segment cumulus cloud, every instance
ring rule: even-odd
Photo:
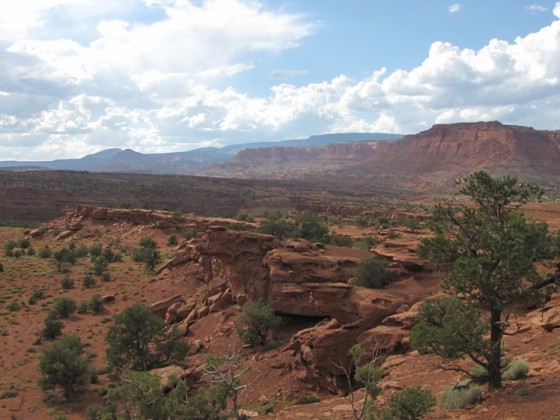
[[[220,146],[241,141],[299,138],[321,133],[361,131],[404,133],[416,132],[437,123],[499,119],[504,122],[531,125],[541,128],[556,128],[560,117],[560,21],[555,21],[540,30],[510,42],[494,39],[478,50],[466,49],[443,41],[433,42],[422,63],[409,70],[372,69],[371,75],[357,81],[343,74],[328,80],[303,85],[289,84],[290,78],[306,73],[301,70],[276,70],[267,74],[274,84],[266,96],[255,96],[233,87],[233,79],[258,67],[265,54],[273,55],[289,48],[294,48],[316,29],[305,16],[267,9],[255,0],[145,0],[138,9],[138,0],[96,1],[22,0],[28,9],[0,7],[0,21],[12,18],[23,25],[13,32],[0,29],[0,85],[0,159],[36,160],[80,156],[110,147],[131,148],[144,153],[181,151],[199,147]],[[47,37],[55,15],[58,20],[66,18],[75,25],[69,37],[58,36],[58,27]],[[85,14],[86,29],[80,27],[70,17],[79,11]],[[553,11],[560,19],[560,2]],[[29,19],[22,23],[23,12],[28,12]]]
[[[451,5],[450,5],[448,9],[450,13],[456,13],[460,11],[461,9],[461,5],[459,3],[455,3]]]
[[[555,5],[554,10],[553,8],[553,13],[556,17],[560,19],[560,2],[557,2]]]

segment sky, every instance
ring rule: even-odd
[[[550,130],[560,129],[560,2],[540,0],[464,0],[459,2],[439,0],[21,0],[0,2],[0,160],[47,160],[79,157],[108,148],[130,148],[143,153],[164,153],[250,142],[305,138],[317,134],[352,132],[416,133],[439,123],[492,120]]]

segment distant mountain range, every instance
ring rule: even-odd
[[[232,158],[241,151],[248,148],[254,149],[276,147],[288,148],[311,147],[317,147],[339,143],[389,140],[401,138],[401,135],[378,133],[343,133],[312,136],[306,139],[250,143],[232,145],[221,148],[212,147],[196,149],[182,152],[155,154],[143,154],[130,149],[111,148],[77,159],[64,159],[49,161],[0,161],[0,168],[44,169],[101,172],[164,174],[198,174],[202,168],[224,162]]]
[[[450,124],[439,124],[417,134],[402,136],[376,133],[358,134],[337,134],[313,136],[305,140],[293,140],[234,145],[221,148],[207,148],[178,153],[154,154],[142,154],[132,150],[110,149],[78,159],[60,160],[45,162],[0,162],[0,167],[41,168],[95,172],[191,175],[228,178],[251,179],[311,181],[326,185],[346,185],[350,189],[359,185],[376,185],[410,191],[435,193],[455,191],[454,180],[478,170],[484,170],[494,175],[516,175],[521,181],[540,184],[556,195],[560,195],[560,131],[537,130],[530,127],[507,125],[494,121]]]

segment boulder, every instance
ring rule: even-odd
[[[175,296],[156,302],[151,305],[151,307],[158,316],[165,318],[168,309],[173,303],[181,302],[186,303],[182,295],[175,295]]]

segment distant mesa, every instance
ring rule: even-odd
[[[560,131],[544,131],[522,126],[506,125],[496,121],[447,124],[438,124],[417,134],[405,136],[379,133],[352,133],[312,136],[305,140],[289,140],[278,142],[264,142],[233,145],[220,148],[204,148],[183,152],[156,154],[142,154],[129,149],[109,149],[78,159],[59,160],[47,162],[0,162],[0,167],[39,167],[51,169],[149,174],[174,174],[247,179],[288,180],[312,180],[333,184],[350,185],[370,183],[420,192],[445,192],[453,188],[453,180],[479,170],[485,170],[496,176],[509,174],[517,176],[521,181],[537,183],[547,188],[559,191],[560,181]]]

